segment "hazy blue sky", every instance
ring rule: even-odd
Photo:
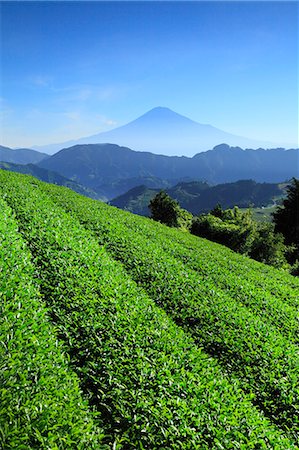
[[[208,123],[227,131],[252,138],[282,143],[298,144],[298,3],[284,1],[222,2],[1,2],[1,124],[2,144],[13,147],[47,144],[90,135],[127,123],[155,106],[166,106],[201,123]]]

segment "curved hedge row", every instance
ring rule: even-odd
[[[194,345],[193,340],[171,321],[128,277],[120,264],[112,260],[84,228],[49,199],[30,178],[0,174],[0,187],[18,217],[21,230],[31,248],[41,281],[41,289],[47,300],[61,337],[66,343],[74,369],[79,374],[84,390],[89,393],[90,400],[105,416],[105,429],[109,429],[116,448],[133,449],[211,449],[215,448],[236,449],[289,449],[297,447],[279,432],[251,404],[251,397],[244,394],[235,380],[228,381],[214,361]],[[62,196],[68,191],[60,191]]]
[[[122,219],[122,223],[129,229],[143,236],[154,240],[160,247],[165,252],[183,262],[185,266],[194,270],[198,273],[198,278],[204,282],[210,282],[228,294],[235,300],[249,308],[255,313],[268,322],[276,326],[281,333],[285,334],[287,338],[297,344],[299,343],[299,329],[298,312],[296,302],[291,307],[285,300],[285,296],[294,294],[293,290],[285,287],[285,292],[283,297],[274,294],[254,283],[254,279],[259,277],[258,267],[255,267],[254,274],[249,281],[246,277],[235,274],[235,262],[228,260],[229,255],[225,251],[222,253],[220,248],[217,260],[210,253],[210,244],[207,240],[205,247],[198,251],[196,248],[176,243],[166,227],[159,224],[155,224],[138,217],[125,213],[123,216],[119,214]],[[111,211],[108,210],[104,212],[108,220],[111,216]],[[294,278],[289,275],[285,274],[286,278]],[[299,294],[295,300],[299,303]],[[101,207],[101,212],[103,215],[103,209]],[[188,236],[185,232],[183,236]]]
[[[101,443],[101,432],[95,428],[92,415],[88,410],[86,401],[82,400],[77,376],[69,370],[66,357],[57,341],[53,327],[49,322],[46,309],[42,302],[33,277],[34,269],[31,262],[31,258],[18,232],[16,223],[12,216],[10,208],[0,199],[0,340],[0,448],[5,449],[63,449],[106,449]]]
[[[254,393],[254,401],[272,421],[299,438],[299,366],[298,347],[293,344],[274,327],[263,321],[223,291],[218,289],[213,282],[199,279],[196,272],[187,268],[180,262],[163,251],[155,240],[149,240],[131,230],[122,221],[121,216],[116,209],[105,215],[106,208],[98,202],[81,197],[72,192],[49,186],[44,188],[50,193],[58,204],[62,205],[79,219],[84,226],[96,234],[101,244],[105,244],[109,252],[123,263],[135,281],[145,288],[149,295],[181,326],[210,354],[217,357],[228,371],[239,377],[247,391]]]
[[[299,326],[297,309],[299,305],[299,282],[287,273],[281,273],[275,269],[270,274],[274,280],[277,275],[276,288],[281,284],[280,279],[281,275],[292,287],[280,286],[279,293],[266,283],[262,286],[259,282],[261,270],[265,265],[241,256],[224,247],[204,239],[196,238],[186,233],[165,226],[136,215],[110,207],[97,201],[93,206],[108,220],[117,218],[126,228],[154,241],[168,254],[183,262],[185,266],[197,272],[199,277],[205,282],[210,282],[250,309],[256,314],[275,326],[291,340],[295,343],[299,343]],[[240,256],[243,260],[245,265],[241,274],[240,272]],[[53,187],[49,188],[53,196]]]
[[[157,235],[161,234],[166,239],[186,250],[189,260],[197,259],[200,264],[204,264],[209,258],[213,265],[205,273],[213,271],[216,281],[218,276],[222,276],[222,270],[231,271],[236,278],[237,276],[241,286],[245,283],[253,283],[254,286],[269,294],[294,307],[299,307],[299,279],[290,275],[283,271],[261,263],[239,254],[231,250],[226,247],[203,238],[199,238],[188,233],[178,231],[177,229],[166,227],[157,222],[150,221],[146,218],[130,214],[124,211],[117,210],[119,216],[131,229],[141,233],[147,237],[156,239]],[[101,203],[101,207],[108,215],[113,214],[113,208]],[[219,286],[225,279],[224,275],[221,280],[218,280]],[[225,290],[229,283],[224,283]],[[192,251],[192,255],[188,254]],[[203,266],[201,270],[205,270]]]

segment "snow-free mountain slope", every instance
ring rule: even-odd
[[[197,154],[193,158],[172,156],[165,156],[144,152],[137,152],[125,147],[111,144],[91,144],[89,145],[79,145],[64,149],[39,164],[39,166],[62,174],[64,176],[92,189],[109,200],[128,191],[135,186],[143,184],[149,187],[155,187],[142,180],[156,178],[164,180],[164,186],[173,185],[181,181],[200,180],[215,184],[237,181],[241,179],[252,179],[259,182],[277,183],[287,180],[294,176],[298,178],[299,172],[298,167],[299,149],[243,150],[237,147],[233,148],[226,145],[220,145],[209,151]]]
[[[3,161],[16,164],[34,164],[38,163],[44,159],[49,157],[48,155],[35,150],[25,148],[13,149],[0,145],[0,161]]]
[[[210,211],[215,205],[220,204],[225,209],[236,206],[248,208],[249,206],[260,207],[273,203],[274,199],[283,196],[283,189],[279,184],[261,183],[257,183],[252,180],[242,180],[233,183],[219,184],[215,186],[210,186],[206,183],[194,181],[192,182],[183,182],[165,190],[171,197],[179,202],[180,206],[196,215]],[[147,216],[151,214],[148,207],[149,203],[159,191],[159,189],[152,189],[145,186],[137,186],[124,194],[110,201],[109,204],[134,213]]]
[[[91,198],[102,199],[102,198],[90,189],[75,182],[75,181],[68,179],[62,175],[56,172],[46,169],[40,167],[34,164],[17,164],[6,162],[0,162],[0,169],[18,173],[22,174],[31,175],[42,181],[58,185],[67,187],[82,195],[84,195]]]
[[[245,148],[271,147],[275,146],[268,142],[264,142],[233,135],[210,125],[198,123],[173,111],[168,108],[162,107],[156,107],[138,118],[127,124],[109,131],[103,132],[76,140],[66,142],[62,144],[57,144],[40,147],[34,147],[50,153],[55,152],[63,148],[79,144],[106,143],[111,143],[125,146],[138,151],[148,151],[152,153],[171,156],[175,155],[180,156],[182,155],[191,157],[199,152],[208,150],[219,144],[224,143]]]

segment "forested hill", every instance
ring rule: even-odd
[[[13,149],[6,147],[0,145],[0,162],[3,161],[12,163],[17,164],[25,164],[34,163],[32,164],[38,163],[44,159],[48,157],[48,155],[44,153],[39,152],[35,150],[25,148]]]
[[[72,180],[68,179],[60,174],[50,170],[44,169],[34,164],[15,164],[7,162],[0,162],[0,169],[15,172],[22,174],[26,174],[31,175],[37,178],[42,181],[50,183],[56,184],[67,187],[82,195],[84,195],[93,198],[98,198],[97,194],[90,189],[79,184]]]
[[[0,443],[3,448],[47,449],[51,448],[110,449],[183,450],[238,449],[296,450],[299,445],[299,382],[298,327],[299,281],[286,273],[237,254],[222,246],[79,195],[68,189],[40,182],[32,177],[0,170],[0,203],[1,319],[0,337],[2,342],[1,367]]]
[[[129,189],[142,184],[149,185],[141,179],[156,178],[167,181],[169,187],[181,181],[200,180],[215,184],[237,181],[241,179],[250,179],[260,182],[278,183],[289,179],[298,176],[299,149],[244,150],[238,147],[230,147],[224,144],[216,147],[212,150],[197,154],[193,158],[158,155],[146,152],[137,152],[125,147],[111,144],[92,144],[88,145],[79,145],[64,149],[47,159],[39,163],[41,167],[58,172],[64,176],[92,189],[109,200],[124,193]],[[135,185],[130,182],[133,178],[138,180]],[[128,181],[127,186],[120,181]]]
[[[218,204],[221,204],[224,209],[231,208],[235,206],[244,207],[262,207],[273,203],[284,195],[283,189],[280,184],[268,183],[258,183],[252,180],[243,180],[232,183],[227,183],[214,186],[210,186],[206,183],[200,182],[181,182],[171,188],[164,189],[171,197],[179,202],[180,206],[193,214],[208,212]],[[145,186],[139,186],[130,190],[126,193],[110,201],[109,204],[141,215],[149,216],[150,212],[148,206],[150,201],[159,191],[159,189],[152,189]]]

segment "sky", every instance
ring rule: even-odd
[[[10,147],[27,147],[66,141],[106,131],[125,124],[157,106],[165,106],[200,123],[209,124],[228,132],[246,137],[273,142],[283,146],[298,146],[298,2],[290,1],[218,1],[163,1],[127,2],[123,1],[9,2],[0,2],[1,22],[1,67],[0,72],[1,144]]]

